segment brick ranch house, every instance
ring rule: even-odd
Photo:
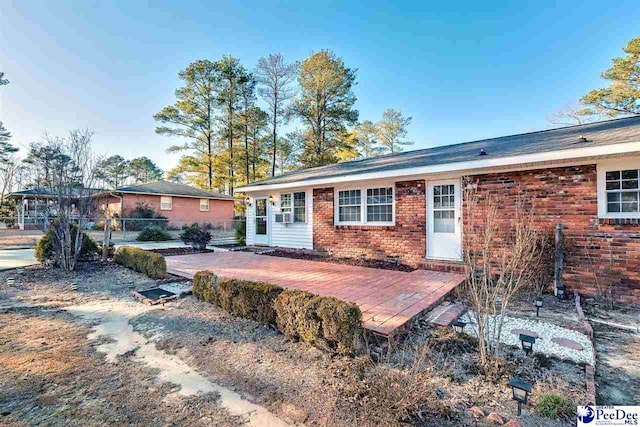
[[[112,191],[105,192],[98,196],[98,206],[104,215],[116,216],[126,218],[128,213],[138,205],[146,205],[171,221],[187,223],[192,222],[204,223],[226,221],[232,221],[234,217],[234,197],[216,193],[177,183],[166,181],[159,181],[145,184],[120,187]]]
[[[566,286],[586,294],[594,294],[602,280],[612,287],[615,297],[621,301],[640,303],[640,116],[419,150],[302,170],[247,185],[235,191],[246,193],[247,213],[247,244],[323,250],[338,256],[375,258],[398,257],[400,262],[416,267],[439,269],[462,267],[463,234],[471,232],[468,219],[464,217],[463,182],[473,182],[478,194],[498,193],[503,203],[498,209],[498,220],[512,218],[516,201],[523,191],[532,198],[536,224],[551,231],[557,224],[563,224],[566,241],[574,248],[565,258],[563,277]]]

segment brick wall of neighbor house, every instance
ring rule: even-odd
[[[401,263],[414,266],[425,256],[426,243],[425,180],[399,182],[395,183],[396,204],[395,226],[368,226],[364,225],[334,226],[334,188],[313,189],[313,240],[314,248],[318,250],[326,250],[339,257],[365,257],[375,259],[383,259],[387,257],[399,257]]]
[[[526,199],[532,201],[536,224],[550,232],[560,222],[565,226],[566,251],[564,281],[569,289],[575,289],[584,294],[594,295],[609,287],[618,301],[640,303],[640,223],[629,220],[617,225],[613,220],[599,220],[597,214],[596,165],[577,166],[471,176],[472,181],[477,182],[479,195],[491,192],[504,200],[498,211],[498,221],[506,221],[514,215],[518,196],[523,191],[527,193]],[[470,233],[468,215],[463,215],[465,225],[464,234]]]
[[[146,204],[157,212],[171,220],[187,222],[191,221],[196,222],[229,221],[233,220],[234,214],[234,200],[210,200],[209,211],[200,211],[199,206],[200,200],[197,198],[191,198],[172,196],[172,210],[160,210],[160,196],[151,195],[123,194],[123,215],[126,216],[127,211],[133,209],[138,204]]]

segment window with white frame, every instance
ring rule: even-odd
[[[306,192],[297,192],[293,193],[294,203],[294,222],[306,222]]]
[[[306,192],[296,192],[294,193],[285,193],[280,195],[280,208],[281,214],[288,213],[293,213],[293,222],[306,222]]]
[[[639,169],[626,169],[624,170],[609,170],[605,172],[606,184],[606,214],[630,214],[637,215],[640,211]]]
[[[200,210],[200,211],[207,212],[209,211],[209,203],[210,203],[209,199],[203,198],[205,199],[200,199],[200,204],[199,202]]]
[[[373,187],[367,188],[339,190],[337,193],[336,224],[368,224],[391,225],[394,223],[394,187]]]
[[[361,190],[346,190],[338,192],[338,219],[340,223],[351,222],[361,222],[361,210],[362,212]]]
[[[367,189],[366,212],[367,218],[366,216],[367,222],[393,222],[393,187],[384,187],[382,188],[373,188]]]
[[[172,210],[172,197],[170,196],[161,196],[160,207],[161,210]]]

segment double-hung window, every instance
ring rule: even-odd
[[[172,197],[170,196],[161,196],[160,205],[160,210],[172,210]]]
[[[354,224],[393,225],[394,221],[394,187],[378,187],[338,190],[337,195],[336,224]]]
[[[629,157],[622,159],[609,159],[603,160],[597,163],[597,191],[598,213],[599,218],[610,219],[632,219],[636,220],[640,219],[640,158]]]
[[[204,212],[208,212],[210,210],[209,205],[209,199],[205,199],[200,199],[200,201],[199,206],[200,206],[199,210]]]
[[[393,222],[393,187],[384,187],[382,188],[373,188],[367,189],[366,212],[367,217],[366,219],[368,223],[373,222],[389,223]]]
[[[284,193],[280,195],[280,214],[289,213],[293,213],[293,222],[299,222],[303,223],[306,222],[306,192],[296,192],[294,193]]]
[[[639,169],[627,169],[625,170],[614,170],[606,171],[605,177],[606,179],[606,210],[607,214],[629,213],[637,215],[640,211],[640,206]]]
[[[338,192],[338,221],[341,223],[358,223],[362,221],[361,214],[362,211],[361,190],[347,190]]]

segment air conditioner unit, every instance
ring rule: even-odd
[[[293,213],[291,212],[286,212],[282,214],[282,223],[285,224],[289,224],[293,222]]]

